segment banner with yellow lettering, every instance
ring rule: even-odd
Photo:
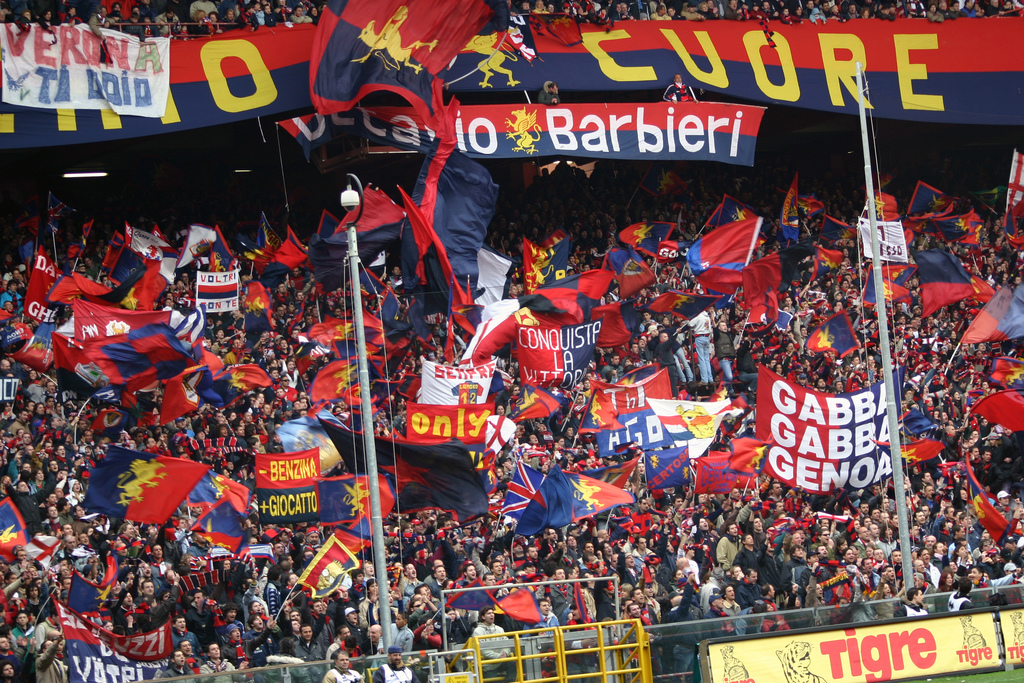
[[[746,636],[741,642],[735,639],[706,640],[702,645],[702,667],[705,681],[712,683],[763,683],[812,681],[816,683],[873,683],[877,681],[921,680],[959,673],[977,673],[1000,668],[1001,660],[993,614],[986,612],[902,620],[880,624],[849,626],[811,632],[777,631],[786,635]],[[781,617],[765,616],[765,620],[773,622]]]
[[[792,25],[771,24],[775,48],[769,46],[757,22],[617,22],[612,29],[581,24],[582,43],[569,47],[545,35],[532,36],[538,58],[529,60],[507,47],[494,51],[499,36],[475,36],[444,75],[453,93],[512,90],[539,92],[546,80],[557,81],[568,105],[573,103],[572,91],[664,91],[678,71],[693,89],[717,92],[745,100],[856,115],[855,62],[866,64],[869,104],[875,117],[938,122],[1001,125],[1024,125],[1024,17],[1004,17],[996,21],[948,21],[937,25],[921,19]],[[44,110],[8,103],[0,104],[0,149],[73,144],[161,134],[312,108],[309,86],[309,63],[314,25],[297,25],[269,31],[232,31],[217,36],[170,43],[170,89],[163,117],[118,116],[115,111],[66,108]],[[505,137],[505,128],[482,116],[465,119],[462,136],[484,149],[492,136]],[[570,130],[582,146],[589,132],[627,127],[619,112],[606,121],[575,120]],[[340,126],[346,117],[338,113],[328,118]],[[678,116],[673,124],[690,134]],[[419,134],[412,124],[408,137]]]
[[[496,410],[493,402],[477,404],[447,405],[417,404],[419,403],[407,403],[406,440],[416,443],[437,443],[439,439],[457,438],[465,444],[483,443],[486,437],[486,421]]]
[[[286,523],[315,521],[319,519],[319,501],[315,482],[320,476],[320,452],[318,448],[294,453],[260,454],[255,455],[256,471],[256,492],[261,523]]]
[[[453,92],[488,90],[540,91],[547,79],[557,81],[560,92],[582,91],[665,89],[679,72],[687,85],[752,101],[857,115],[858,107],[854,64],[864,63],[869,87],[868,102],[875,117],[952,123],[1021,125],[1024,116],[1024,18],[1008,16],[996,21],[949,21],[937,24],[922,19],[786,25],[771,21],[774,45],[770,47],[757,21],[632,21],[616,22],[613,28],[581,24],[582,43],[569,47],[550,35],[535,33],[532,37],[538,59],[528,60],[507,46],[495,51],[499,36],[476,36],[445,76]],[[530,26],[519,27],[526,34]]]

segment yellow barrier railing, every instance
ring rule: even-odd
[[[651,683],[652,675],[649,638],[638,620],[592,623],[479,636],[470,639],[464,647],[474,653],[474,665],[483,683],[567,683],[572,680],[587,683]],[[453,671],[464,661],[459,657],[452,661],[449,671]]]

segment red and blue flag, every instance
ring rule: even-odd
[[[686,320],[692,319],[700,313],[715,304],[721,297],[704,295],[691,292],[672,290],[668,290],[654,299],[646,306],[646,310],[656,313],[670,313]]]
[[[432,92],[435,76],[447,67],[470,40],[494,15],[500,32],[508,29],[508,9],[504,9],[502,23],[493,8],[499,5],[499,0],[447,0],[429,3],[400,0],[331,0],[324,8],[314,37],[310,67],[310,92],[316,112],[323,115],[352,110],[360,99],[371,93],[384,90],[397,93],[409,101],[425,121],[433,117]]]
[[[316,483],[320,508],[320,521],[326,524],[354,523],[365,517],[370,517],[370,501],[369,478],[364,475],[349,475],[320,479]],[[388,478],[378,474],[381,514],[385,517],[393,510],[395,503],[394,490]]]
[[[640,320],[635,298],[625,301],[615,302],[593,308],[591,315],[592,320],[601,320],[602,324],[598,339],[598,346],[602,348],[615,348],[627,345],[639,332]]]
[[[639,222],[631,225],[619,233],[619,240],[624,243],[635,248],[639,251],[654,257],[658,255],[660,242],[667,240],[675,228],[675,224],[670,222]]]
[[[105,573],[96,584],[90,581],[77,571],[73,571],[67,600],[67,606],[80,614],[88,616],[94,616],[98,615],[102,606],[110,597],[110,591],[117,579],[118,567],[117,556],[113,553],[109,553],[106,558]]]
[[[911,216],[922,217],[935,217],[946,213],[951,210],[956,203],[956,198],[945,194],[941,191],[921,181],[918,181],[911,199],[907,214]]]
[[[16,547],[25,546],[30,540],[25,523],[20,512],[14,504],[11,498],[7,497],[0,501],[0,536],[0,557],[9,563],[16,561],[14,551]]]
[[[944,306],[972,297],[975,292],[972,277],[966,270],[959,258],[948,252],[937,249],[915,252],[914,257],[918,267],[917,273],[920,284],[923,308],[922,315],[928,317]]]
[[[834,352],[840,359],[860,347],[854,331],[853,326],[848,314],[844,311],[831,317],[808,334],[806,345],[807,350],[814,353]]]
[[[974,344],[992,341],[1004,341],[1024,337],[1024,286],[1018,286],[1015,290],[1008,286],[1004,286],[997,291],[974,318],[961,340],[961,344]]]
[[[535,418],[546,418],[562,408],[565,401],[564,397],[547,389],[524,385],[518,400],[512,408],[508,416],[512,420],[516,421]]]
[[[1024,361],[1016,358],[1002,357],[998,357],[993,360],[993,364],[990,373],[990,379],[994,382],[1001,384],[1005,389],[1024,389]]]
[[[692,272],[703,282],[714,283],[710,288],[717,292],[734,293],[743,283],[741,271],[749,262],[758,238],[763,220],[751,214],[751,217],[738,221],[724,224],[695,241],[687,253],[687,262]]]
[[[122,431],[126,431],[131,426],[131,417],[128,412],[114,408],[107,408],[100,411],[89,427],[98,434],[112,438],[116,438]]]
[[[780,214],[780,225],[783,241],[795,241],[799,239],[799,228],[798,179],[798,175],[796,172],[790,187],[785,196]]]
[[[248,545],[248,534],[242,526],[242,522],[245,518],[245,514],[240,514],[228,500],[223,500],[203,513],[193,525],[192,530],[208,540],[214,546],[222,548],[231,553],[238,554]]]
[[[757,217],[753,208],[735,199],[728,195],[724,195],[722,201],[716,208],[706,222],[706,226],[715,228],[723,226],[730,223],[734,223],[753,219]]]
[[[82,505],[85,510],[112,517],[144,523],[164,524],[181,503],[210,468],[206,465],[187,460],[131,450],[118,446],[110,446],[104,459],[93,469],[89,487]]]
[[[971,413],[985,418],[990,422],[1001,425],[1011,432],[1024,431],[1024,389],[1007,389],[986,395],[972,407]]]
[[[685,193],[688,188],[687,183],[665,164],[659,163],[652,163],[641,182],[640,189],[654,196],[663,197],[676,197]]]
[[[229,365],[213,375],[213,390],[220,395],[225,406],[231,403],[243,394],[257,388],[266,388],[272,386],[272,379],[262,367],[254,364]]]
[[[536,289],[565,277],[568,266],[568,258],[572,250],[572,240],[567,238],[559,240],[549,246],[542,246],[523,238],[523,272],[524,290],[526,294],[532,294]]]
[[[238,514],[245,514],[248,510],[252,493],[246,486],[223,475],[217,474],[211,470],[206,472],[189,494],[187,499],[188,505],[208,509],[226,499]]]
[[[13,228],[13,233],[17,235],[31,235],[33,238],[37,236],[39,224],[39,217],[38,196],[32,196],[22,205],[21,210],[14,223]]]
[[[564,477],[568,481],[571,488],[572,502],[572,521],[577,521],[621,505],[632,505],[636,499],[632,494],[612,484],[577,473],[564,473]]]
[[[846,223],[826,215],[822,220],[821,229],[821,235],[822,239],[832,242],[852,238],[856,232],[854,227]]]
[[[363,211],[356,225],[358,252],[361,262],[370,263],[388,246],[400,239],[405,212],[381,191],[375,188],[368,188],[363,194]],[[308,257],[313,267],[315,278],[326,293],[342,288],[347,276],[348,236],[346,227],[333,215],[324,210],[316,233],[309,240]],[[358,212],[346,214],[346,220],[355,220]]]
[[[812,277],[812,281],[828,274],[833,271],[838,270],[842,263],[844,256],[841,251],[826,249],[820,246],[815,248],[814,266]]]
[[[553,466],[543,480],[537,489],[537,495],[522,509],[516,528],[516,533],[526,536],[532,536],[547,528],[559,528],[567,525],[573,521],[574,501],[574,487],[565,474],[557,466]]]
[[[613,271],[619,284],[619,298],[630,298],[636,296],[646,287],[653,285],[657,280],[656,276],[653,271],[639,254],[631,246],[625,249],[611,248],[605,256],[602,269]]]
[[[966,478],[969,488],[969,498],[979,523],[990,535],[991,539],[1000,547],[1003,543],[1003,539],[1010,527],[1009,523],[1003,515],[993,504],[977,479],[970,462],[965,462]]]
[[[528,625],[535,625],[540,623],[543,618],[537,599],[533,592],[527,588],[517,588],[504,597],[496,601],[496,605],[510,618]]]

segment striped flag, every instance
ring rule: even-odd
[[[218,313],[238,310],[239,302],[239,269],[223,272],[210,272],[198,271],[197,276],[197,288],[196,305],[207,313]]]
[[[1024,155],[1015,149],[1012,158],[1010,175],[1008,183],[1006,212],[1010,213],[1015,206],[1024,200]]]

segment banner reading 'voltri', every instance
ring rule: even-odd
[[[855,392],[831,394],[806,389],[765,368],[759,367],[756,438],[771,443],[764,468],[765,473],[813,494],[827,494],[839,488],[857,489],[867,487],[891,475],[891,462],[887,451],[878,447],[889,442],[884,383],[880,382]]]

